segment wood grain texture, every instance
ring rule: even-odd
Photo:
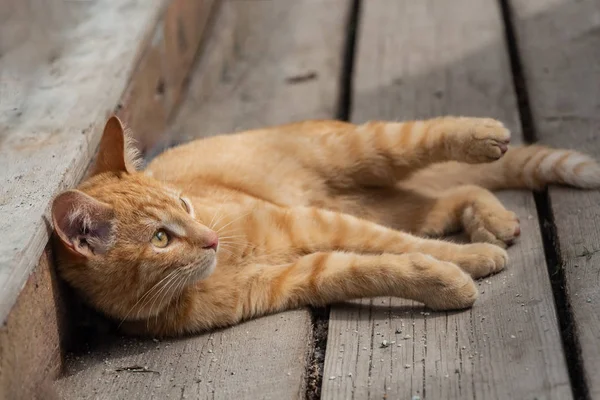
[[[52,264],[52,254],[48,245],[44,251],[38,266],[30,276],[16,303],[5,322],[0,328],[0,399],[52,399],[44,392],[46,384],[56,377],[60,369],[61,348],[60,344],[68,325],[65,303],[59,294],[60,288]]]
[[[563,0],[511,0],[515,27],[524,70],[526,88],[529,94],[532,112],[538,138],[542,143],[581,150],[600,158],[600,2],[593,0],[574,2]],[[598,191],[576,191],[563,188],[550,188],[549,193],[558,239],[555,245],[560,256],[558,268],[562,268],[566,282],[565,290],[571,308],[573,328],[581,349],[568,349],[567,356],[574,359],[578,350],[583,361],[584,376],[576,377],[586,381],[591,399],[600,399],[600,381],[598,373],[600,367],[600,195]]]
[[[60,394],[67,399],[98,399],[115,400],[124,399],[282,399],[303,398],[305,362],[310,334],[309,320],[304,318],[304,312],[298,311],[246,322],[233,328],[198,336],[166,341],[139,340],[120,337],[107,337],[89,353],[69,356],[65,376],[57,383]],[[137,367],[147,368],[147,372],[134,372],[126,368]]]
[[[572,398],[559,333],[533,198],[530,193],[508,192],[501,195],[503,203],[518,214],[522,222],[522,237],[509,251],[511,261],[506,271],[479,282],[480,296],[472,310],[454,313],[435,313],[403,300],[381,298],[332,307],[326,355],[322,399],[406,399],[416,395],[423,399],[447,399]],[[354,81],[352,119],[357,122],[373,119],[400,120],[450,114],[496,117],[505,122],[514,132],[513,139],[519,141],[519,122],[500,14],[496,1],[413,1],[380,0],[363,2]]]
[[[337,110],[337,101],[344,34],[343,30],[347,19],[348,0],[311,0],[291,1],[231,0],[224,3],[231,11],[229,18],[235,21],[235,31],[222,27],[218,33],[224,49],[224,53],[201,58],[200,64],[213,66],[206,76],[197,78],[191,84],[190,93],[182,109],[181,116],[171,129],[175,141],[183,141],[200,136],[236,131],[313,118],[333,118]]]
[[[214,0],[173,0],[169,4],[154,32],[148,47],[145,51],[121,100],[118,115],[132,130],[138,149],[144,154],[156,147],[161,145],[164,140],[163,136],[176,108],[180,101],[181,94],[186,86],[188,76],[202,39],[204,30],[210,16]]]
[[[216,13],[209,39],[200,57],[185,101],[171,131],[177,133],[173,140],[190,139],[238,129],[283,122],[295,118],[332,117],[337,106],[339,74],[341,70],[341,58],[349,1],[316,1],[312,0],[276,1],[244,1],[224,1]],[[312,341],[311,316],[307,310],[297,310],[254,320],[231,328],[184,339],[157,343],[150,341],[127,341],[117,338],[109,345],[71,359],[67,367],[67,377],[58,382],[65,398],[124,399],[205,399],[284,399],[305,398],[306,368],[309,361]],[[308,81],[293,84],[286,81],[291,71],[315,71],[319,82]],[[141,366],[160,373],[116,371],[119,367]]]
[[[50,199],[60,190],[74,186],[81,178],[97,146],[106,116],[114,110],[163,8],[164,0],[143,0],[76,2],[53,0],[48,2],[32,1],[2,2],[0,17],[0,149],[0,228],[4,233],[4,239],[0,244],[0,321],[4,322],[33,268],[37,265],[50,233],[48,216]]]

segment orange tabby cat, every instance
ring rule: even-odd
[[[195,141],[166,151],[141,172],[136,171],[120,120],[113,116],[107,123],[93,175],[76,189],[63,192],[54,201],[52,213],[57,238],[58,271],[95,308],[124,322],[129,331],[158,335],[176,335],[234,324],[242,320],[305,305],[320,305],[362,297],[396,296],[419,301],[436,310],[469,308],[479,294],[473,280],[502,270],[508,261],[504,247],[521,234],[516,214],[506,210],[488,189],[513,188],[539,188],[551,182],[586,188],[600,187],[600,167],[590,158],[578,152],[533,146],[508,149],[510,133],[500,122],[490,119],[449,117],[400,123],[376,122],[358,125],[334,121],[311,121]],[[418,236],[437,236],[463,228],[474,243],[462,245]]]

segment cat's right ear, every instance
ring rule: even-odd
[[[55,198],[52,207],[52,218],[56,234],[67,249],[76,254],[87,258],[97,254],[103,254],[112,246],[114,238],[114,211],[110,205],[101,202],[78,190],[68,190]]]
[[[117,116],[111,116],[106,123],[99,147],[97,159],[92,172],[92,176],[106,172],[132,172],[127,164],[127,138],[123,124]]]

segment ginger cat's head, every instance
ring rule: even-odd
[[[105,127],[95,168],[91,176],[76,190],[68,190],[55,198],[52,208],[52,215],[56,236],[59,273],[96,308],[110,316],[120,319],[140,319],[155,315],[187,286],[210,275],[216,266],[217,234],[196,220],[191,202],[175,190],[136,170],[128,154],[127,139],[120,121],[112,116]]]

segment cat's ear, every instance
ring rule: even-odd
[[[54,199],[52,207],[52,218],[55,231],[62,243],[71,251],[86,258],[96,254],[103,254],[112,246],[114,238],[114,211],[112,207],[93,198],[78,190],[70,190],[62,193]]]
[[[92,174],[94,175],[106,172],[133,172],[136,170],[138,151],[131,145],[131,141],[123,124],[117,116],[111,116],[106,123],[100,144],[97,159]]]

